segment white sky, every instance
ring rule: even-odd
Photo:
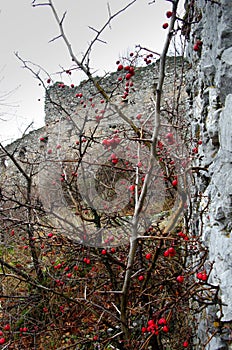
[[[69,68],[71,62],[65,46],[61,39],[48,43],[53,38],[60,34],[49,7],[45,6],[32,8],[30,0],[0,0],[0,45],[1,49],[0,60],[0,118],[5,120],[0,120],[0,141],[9,142],[16,138],[21,136],[28,125],[33,122],[33,128],[36,129],[44,124],[44,90],[38,86],[38,82],[29,71],[22,69],[22,65],[15,56],[13,52],[18,52],[23,59],[31,61],[41,66],[50,73],[61,71],[59,64],[65,68]],[[162,28],[162,24],[168,21],[165,14],[167,10],[171,10],[171,3],[165,0],[156,0],[154,4],[147,5],[152,0],[137,0],[127,11],[121,14],[112,21],[111,28],[107,28],[101,38],[108,44],[97,43],[92,52],[90,65],[97,70],[99,75],[106,71],[112,71],[116,69],[115,61],[129,50],[133,50],[137,44],[161,53],[166,31]],[[64,27],[76,54],[80,57],[95,34],[88,27],[89,25],[99,30],[108,18],[107,2],[109,2],[112,14],[127,4],[129,0],[53,0],[60,14],[67,10]],[[73,76],[69,83],[78,84],[85,77],[79,73]],[[3,96],[12,90],[16,90],[8,96]],[[53,80],[60,80],[58,76]]]

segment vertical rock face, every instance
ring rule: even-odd
[[[232,224],[232,84],[232,0],[203,0],[193,1],[187,0],[185,4],[187,12],[191,14],[193,23],[191,27],[187,56],[190,68],[187,75],[187,91],[189,95],[189,115],[192,121],[193,136],[199,140],[199,154],[195,164],[201,169],[196,177],[195,200],[195,219],[193,223],[193,229],[201,234],[208,251],[208,261],[214,265],[210,276],[209,283],[219,286],[219,294],[222,302],[221,311],[212,305],[207,308],[199,321],[199,332],[200,346],[207,343],[206,349],[210,350],[225,349],[232,349],[232,238],[231,234]]]

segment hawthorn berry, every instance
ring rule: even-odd
[[[144,276],[142,275],[141,274],[138,278],[139,281],[143,281],[144,280]]]
[[[198,274],[197,272],[197,277],[199,280],[206,281],[208,277],[206,273],[204,272],[199,272]]]
[[[162,327],[162,331],[166,333],[170,330],[169,329],[167,325],[166,325]]]
[[[164,318],[160,318],[158,321],[158,325],[166,325],[167,324],[167,320]]]
[[[174,248],[175,247],[172,247],[168,248],[169,255],[171,256],[175,256],[176,252]]]
[[[164,28],[162,29],[167,29],[169,25],[167,24],[169,23],[164,23],[162,27]]]
[[[196,154],[198,153],[198,148],[196,147],[195,146],[192,150],[193,153]]]
[[[183,343],[183,347],[186,348],[189,346],[189,342],[188,341],[184,341]]]
[[[166,136],[168,143],[171,145],[175,142],[173,133],[169,132]]]
[[[180,275],[179,276],[178,275],[176,279],[178,283],[183,283],[184,281],[184,276]]]
[[[130,191],[133,192],[135,191],[135,185],[130,185],[129,188]]]
[[[107,252],[104,248],[101,252],[102,255],[106,255],[107,253]]]
[[[172,17],[173,13],[172,11],[167,11],[166,14],[167,19],[168,18]]]
[[[172,182],[172,186],[175,187],[176,187],[178,183],[177,179],[174,179]]]
[[[123,65],[121,64],[119,64],[117,68],[118,72],[119,71],[123,70]]]
[[[5,338],[0,338],[0,343],[1,345],[5,343],[6,342]]]
[[[132,76],[132,74],[131,73],[127,73],[125,77],[127,79],[125,80],[130,80]]]
[[[152,256],[150,253],[147,253],[145,257],[147,260],[150,260]]]
[[[53,233],[48,233],[48,238],[52,238],[53,237]]]
[[[10,329],[10,324],[6,324],[3,328],[5,331],[9,331]]]

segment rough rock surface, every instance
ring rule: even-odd
[[[219,293],[223,308],[208,307],[202,315],[199,321],[199,349],[204,343],[207,350],[232,349],[232,238],[231,234],[232,224],[232,86],[232,5],[231,0],[219,0],[215,1],[199,0],[197,1],[186,1],[186,8],[193,13],[193,17],[198,23],[191,25],[187,57],[191,67],[187,75],[187,79],[190,109],[189,114],[192,120],[192,130],[195,137],[202,140],[202,145],[199,146],[199,155],[195,165],[202,168],[196,178],[196,187],[195,191],[196,203],[195,221],[192,226],[196,231],[202,229],[202,238],[208,250],[208,261],[214,263],[209,282],[215,285],[219,285]],[[192,50],[198,39],[202,42],[198,51]]]

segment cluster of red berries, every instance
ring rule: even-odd
[[[128,97],[130,89],[133,85],[133,81],[131,81],[131,79],[135,74],[135,70],[134,66],[130,65],[122,66],[124,65],[119,62],[121,61],[117,61],[116,64],[118,65],[117,70],[118,71],[125,71],[125,80],[127,80],[125,87],[124,94],[123,92],[122,99],[126,99]],[[118,79],[118,80],[120,83],[123,79],[124,78],[120,76]],[[135,54],[131,53],[130,56],[132,56]]]
[[[171,18],[173,14],[173,12],[171,11],[167,11],[166,13],[166,17],[169,18]],[[167,22],[165,23],[164,23],[162,27],[164,28],[162,29],[167,29],[169,25]]]
[[[112,164],[116,165],[117,164],[119,160],[116,154],[114,153],[112,153],[110,157]]]
[[[171,258],[175,256],[176,255],[176,251],[174,247],[169,247],[168,249],[164,251],[163,255],[165,256],[163,257],[169,257]]]
[[[78,98],[82,98],[83,96],[83,94],[81,93],[77,93],[75,96]]]
[[[182,238],[186,241],[190,240],[189,239],[187,235],[181,231],[180,232],[179,231],[177,235]]]
[[[133,66],[130,66],[128,65],[124,67],[119,61],[115,62],[118,64],[117,70],[120,71],[124,70],[126,72],[125,77],[126,80],[130,80],[132,77],[133,76],[135,75],[135,71]]]
[[[199,280],[203,281],[207,281],[208,277],[206,273],[204,272],[198,272],[200,273],[196,273],[198,274],[196,275]]]
[[[145,56],[147,57],[144,58],[144,62],[148,65],[152,63],[152,60],[151,59],[153,58],[153,54],[149,54]]]
[[[160,318],[156,324],[154,320],[149,320],[147,323],[147,327],[142,327],[141,331],[144,333],[148,332],[153,334],[158,335],[160,330],[161,330],[166,333],[169,331],[169,328],[167,324],[167,320],[164,318]]]
[[[83,262],[84,262],[88,265],[89,265],[91,261],[90,260],[90,259],[85,257],[83,260]]]
[[[0,345],[1,345],[5,344],[6,340],[5,336],[4,338],[3,335],[3,331],[0,331],[0,338],[1,336],[0,341]],[[10,328],[10,324],[6,324],[3,328],[4,331],[10,331],[11,327]]]
[[[107,254],[107,250],[106,249],[102,249],[101,253],[102,255],[106,255]],[[116,250],[113,246],[110,250],[111,253],[115,253],[116,251]]]
[[[102,141],[102,145],[106,148],[108,148],[115,149],[119,144],[121,140],[120,139],[118,135],[114,135],[113,137],[109,139],[105,139]]]

